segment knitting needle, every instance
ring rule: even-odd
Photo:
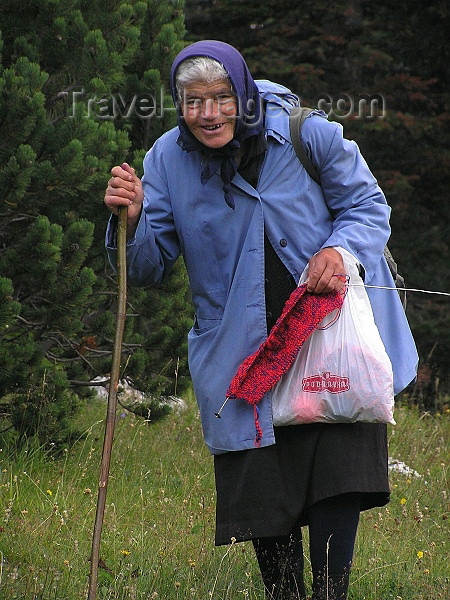
[[[215,413],[216,418],[221,418],[221,414],[220,414],[224,408],[226,404],[230,398],[230,397],[227,396],[224,402],[220,408],[218,412]]]

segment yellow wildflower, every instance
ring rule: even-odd
[[[407,501],[406,498],[402,497],[400,501],[401,506],[402,505],[406,504]]]
[[[417,553],[417,557],[420,559],[422,559],[424,555],[423,551],[418,551]]]

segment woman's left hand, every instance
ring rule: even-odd
[[[333,291],[339,291],[345,284],[345,273],[343,261],[341,254],[335,248],[327,247],[322,249],[310,259],[309,264],[307,287],[307,291],[317,294],[325,293],[329,293]]]

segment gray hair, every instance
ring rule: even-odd
[[[179,99],[182,100],[183,91],[186,86],[199,82],[206,83],[212,83],[224,79],[229,81],[228,74],[223,65],[214,59],[204,56],[199,56],[187,59],[180,63],[177,69],[175,77],[176,86]]]

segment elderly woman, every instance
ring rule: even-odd
[[[186,264],[195,312],[193,327],[188,335],[190,371],[200,411],[205,441],[214,456],[217,496],[216,545],[252,539],[268,598],[304,600],[302,526],[309,527],[314,600],[346,598],[356,533],[361,511],[389,502],[386,425],[377,423],[325,423],[279,427],[273,425],[270,390],[259,403],[259,421],[262,435],[256,448],[253,407],[235,398],[224,405],[221,420],[215,417],[225,399],[228,386],[241,362],[261,345],[275,323],[305,266],[309,265],[308,291],[316,295],[332,292],[342,287],[343,260],[334,247],[343,247],[358,259],[369,285],[393,285],[382,251],[389,235],[389,206],[355,144],[344,139],[341,126],[319,114],[308,117],[302,128],[303,144],[321,174],[321,187],[312,181],[297,159],[289,133],[289,110],[299,101],[288,89],[267,81],[254,81],[240,52],[223,42],[203,41],[188,46],[176,58],[171,69],[171,90],[178,112],[178,126],[160,137],[145,157],[142,182],[126,163],[113,168],[104,201],[112,213],[106,243],[112,265],[116,260],[115,233],[118,206],[128,206],[128,276],[131,284],[145,286],[164,280],[181,253]],[[395,388],[397,393],[414,378],[417,355],[397,293],[370,292],[374,316],[393,367]]]

